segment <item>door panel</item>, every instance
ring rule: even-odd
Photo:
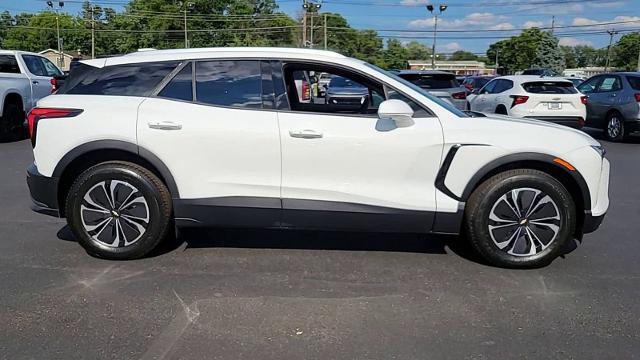
[[[417,118],[414,125],[406,128],[395,128],[390,120],[380,120],[376,117],[294,112],[280,112],[278,116],[281,130],[283,165],[282,192],[284,215],[283,222],[285,226],[352,228],[384,228],[395,231],[428,231],[431,227],[432,215],[435,210],[435,193],[434,180],[439,167],[442,145],[442,130],[437,118]],[[311,131],[317,136],[306,138],[294,135]],[[391,221],[393,216],[397,216],[397,221]],[[303,203],[299,200],[313,200]]]
[[[234,196],[280,198],[280,144],[276,111],[251,110],[220,107],[156,98],[148,98],[140,105],[138,121],[138,142],[140,146],[150,151],[162,160],[172,173],[182,199],[230,197]]]

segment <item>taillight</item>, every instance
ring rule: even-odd
[[[588,101],[588,97],[586,96],[581,96],[581,103],[585,105],[587,105]]]
[[[27,114],[28,128],[33,148],[36,142],[37,127],[39,120],[47,118],[66,118],[76,116],[84,111],[80,109],[58,108],[34,108]]]
[[[310,95],[310,87],[308,82],[306,81],[302,81],[302,99],[305,100],[310,100],[311,96]]]
[[[53,78],[50,79],[51,87],[51,92],[52,94],[56,92],[58,89],[58,84],[57,79]]]
[[[464,92],[456,92],[458,93],[454,93],[451,95],[453,99],[466,99],[466,93]]]
[[[640,102],[640,93],[635,93],[634,95],[636,102]]]
[[[510,96],[513,100],[511,107],[513,108],[513,107],[517,105],[526,103],[527,102],[529,98],[528,96],[516,95],[510,95]]]

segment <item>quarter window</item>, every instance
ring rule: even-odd
[[[20,73],[20,70],[16,59],[15,56],[11,55],[0,55],[0,73]]]
[[[79,75],[79,78],[74,76],[75,70],[72,73],[73,79],[75,83],[72,88],[65,88],[65,93],[73,94],[109,95],[132,96],[148,96],[161,81],[165,77],[177,66],[178,62],[165,62],[161,63],[144,63],[121,65],[108,66],[103,68],[91,68]]]
[[[189,63],[173,77],[173,78],[160,92],[158,96],[166,98],[188,101],[193,101],[192,76],[192,64]]]
[[[222,61],[202,61],[196,62],[196,101],[212,105],[229,106],[248,108],[262,108],[262,81],[260,67],[260,63],[257,61],[247,60],[235,61],[226,60]]]
[[[604,78],[598,88],[598,92],[602,92],[617,91],[621,89],[622,88],[620,80],[620,78],[616,76],[609,76]]]

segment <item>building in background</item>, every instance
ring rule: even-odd
[[[472,60],[459,61],[445,60],[436,60],[435,65],[435,69],[438,70],[451,72],[457,75],[487,75],[494,74],[495,70],[494,68],[488,68],[484,62]],[[430,60],[409,60],[408,62],[410,70],[431,70],[432,68]]]
[[[56,50],[51,48],[38,52],[42,55],[58,66],[58,67],[64,71],[69,71],[71,62],[84,59],[84,57],[79,51],[75,52],[62,52],[62,58],[60,57],[60,53]]]
[[[562,72],[564,76],[572,77],[576,77],[587,78],[596,75],[600,74],[605,73],[605,67],[582,67],[580,68],[576,68],[566,69]],[[610,71],[614,71],[616,70],[610,67]]]

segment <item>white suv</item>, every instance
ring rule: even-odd
[[[579,129],[585,126],[587,97],[578,91],[572,82],[564,78],[544,77],[532,75],[522,75],[518,76],[505,76],[494,79],[478,90],[467,96],[470,110],[486,114],[493,113],[522,118],[532,118],[560,124]]]
[[[494,265],[514,267],[542,266],[560,255],[567,241],[598,228],[608,207],[609,164],[599,143],[581,132],[538,121],[472,118],[409,82],[369,64],[331,52],[296,49],[258,48],[226,48],[149,51],[125,56],[83,61],[72,73],[58,93],[42,100],[28,116],[35,158],[27,177],[36,211],[66,218],[79,243],[91,254],[108,259],[129,259],[147,255],[173,227],[210,226],[323,229],[456,234],[464,229],[478,252]],[[320,101],[301,102],[295,80],[298,73],[325,73],[350,79],[368,89],[361,101],[336,105]]]

